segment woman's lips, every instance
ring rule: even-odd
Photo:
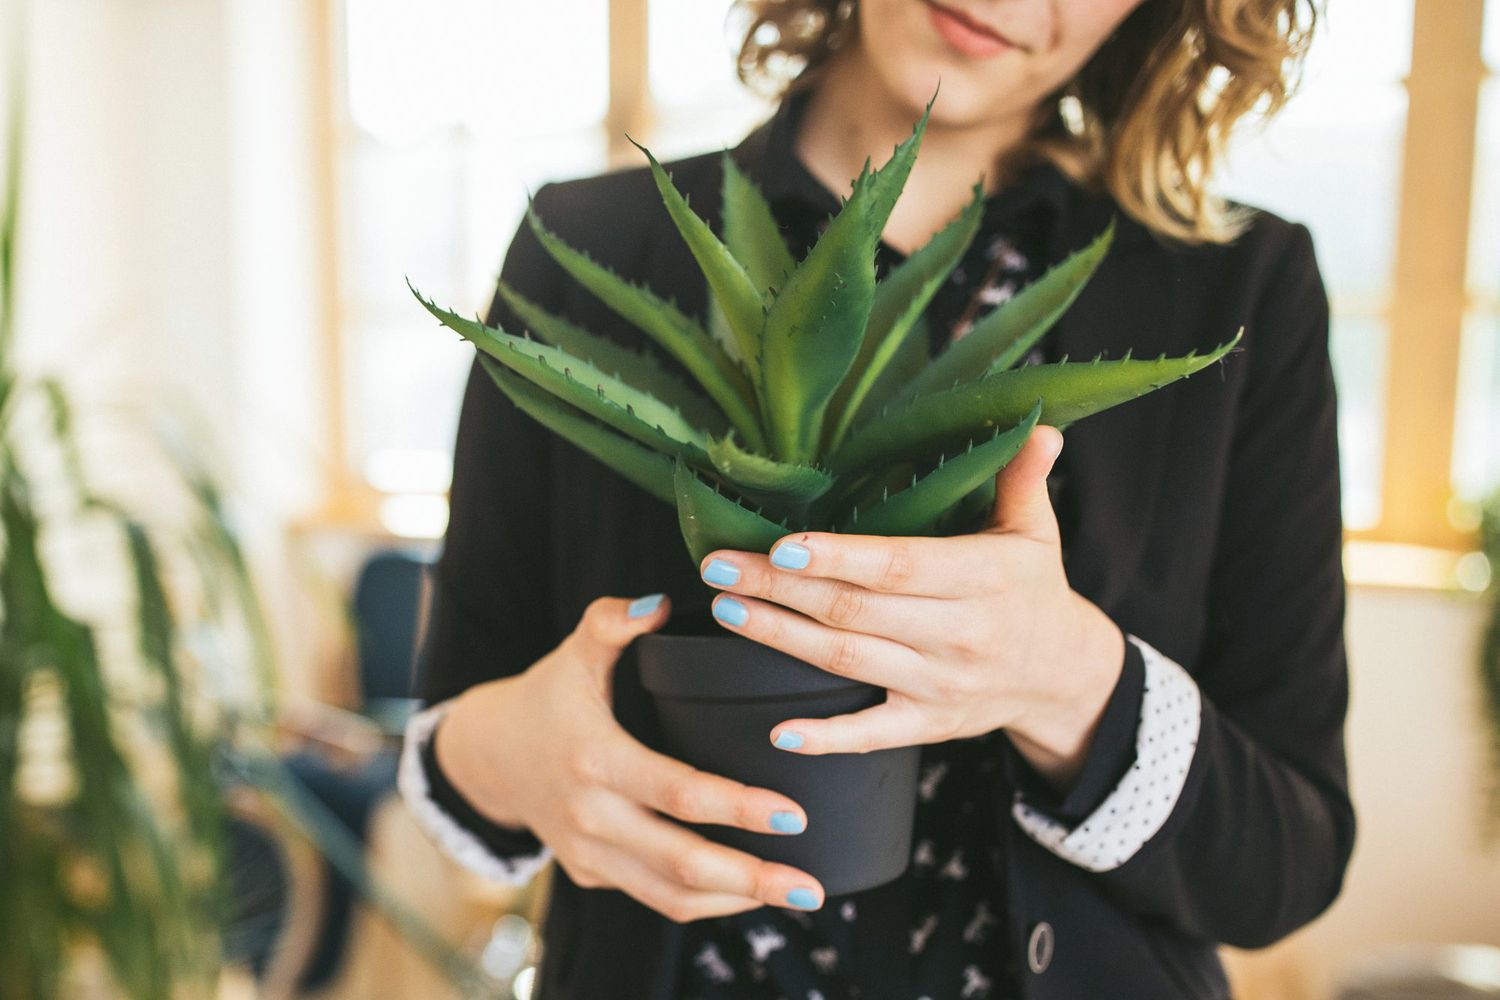
[[[936,31],[953,49],[970,58],[981,59],[997,56],[1013,48],[1012,44],[992,30],[973,21],[962,13],[929,0],[925,0],[931,21]]]

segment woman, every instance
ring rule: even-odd
[[[987,309],[1120,216],[1115,245],[1088,287],[1030,360],[1204,351],[1245,325],[1242,347],[1211,375],[1182,381],[1068,429],[1041,427],[998,479],[994,513],[970,533],[938,540],[795,533],[765,555],[723,551],[686,566],[674,512],[518,413],[476,368],[459,421],[449,533],[438,571],[422,682],[430,706],[409,728],[401,787],[425,826],[474,870],[518,882],[557,859],[537,995],[558,998],[1160,998],[1229,996],[1214,945],[1263,946],[1311,920],[1337,896],[1355,835],[1343,753],[1346,676],[1338,453],[1326,299],[1305,227],[1218,204],[1204,188],[1226,131],[1256,104],[1280,105],[1312,21],[1296,0],[862,0],[754,2],[740,70],[804,65],[775,114],[730,153],[765,191],[795,253],[806,252],[867,156],[881,164],[942,80],[920,154],[878,250],[884,272],[956,215],[980,175],[988,198],[980,238],[926,313],[935,353]],[[831,900],[809,874],[708,843],[672,820],[718,823],[795,836],[807,822],[798,802],[693,770],[648,749],[653,731],[629,643],[699,600],[708,584],[723,627],[891,690],[886,704],[854,717],[785,721],[766,736],[790,754],[923,745],[924,767],[910,870],[893,884]],[[621,273],[704,315],[704,284],[641,168],[542,187],[534,204],[544,224]],[[523,224],[507,255],[501,279],[545,307],[636,345],[642,341],[555,266]],[[715,152],[669,165],[698,211],[716,212],[722,166]],[[514,331],[521,326],[498,295],[487,319]]]

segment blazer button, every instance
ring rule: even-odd
[[[1054,931],[1049,922],[1041,921],[1034,925],[1027,945],[1027,960],[1030,971],[1035,974],[1042,974],[1050,965],[1054,952]]]

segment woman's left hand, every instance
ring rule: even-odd
[[[781,749],[810,754],[861,752],[972,737],[1003,728],[1026,759],[1055,785],[1065,789],[1077,774],[1124,660],[1124,634],[1107,614],[1071,588],[1064,573],[1058,526],[1045,484],[1063,443],[1057,428],[1039,424],[1017,456],[997,475],[996,505],[984,529],[974,534],[931,538],[799,532],[780,539],[768,555],[729,550],[710,552],[700,568],[704,581],[727,592],[714,598],[713,613],[729,629],[832,672],[888,689],[887,701],[868,710],[827,719],[789,719],[774,728],[769,737]]]

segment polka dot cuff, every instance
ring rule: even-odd
[[[1198,741],[1201,718],[1201,697],[1198,687],[1186,670],[1137,636],[1126,635],[1140,649],[1145,667],[1145,678],[1136,743],[1136,761],[1099,807],[1075,827],[1069,827],[1018,800],[1012,806],[1013,818],[1031,838],[1064,859],[1093,872],[1109,871],[1124,864],[1160,830],[1173,810],[1182,791]]]
[[[442,701],[416,714],[407,723],[398,770],[398,789],[418,824],[449,858],[465,868],[491,881],[515,885],[527,884],[551,859],[551,850],[545,846],[537,853],[503,857],[492,852],[480,838],[460,824],[433,800],[431,787],[421,761],[422,750],[431,739],[438,724],[451,706],[451,701]]]

